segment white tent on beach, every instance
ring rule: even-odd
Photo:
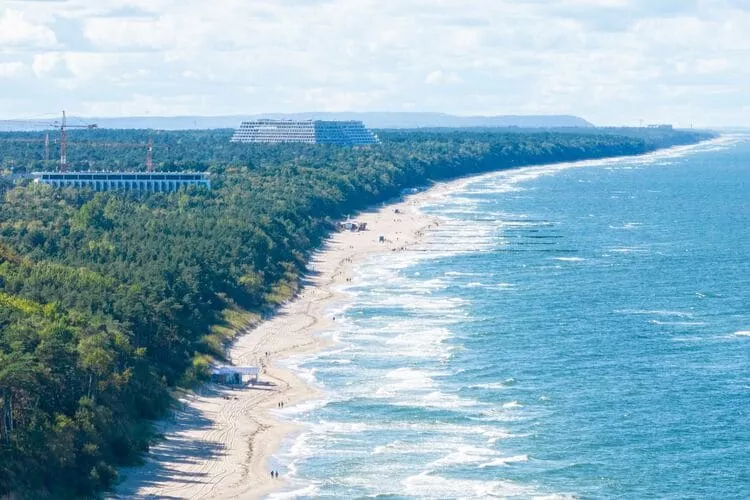
[[[238,366],[222,365],[211,368],[211,378],[212,382],[228,385],[244,385],[248,383],[254,384],[258,382],[260,370],[256,367],[248,367]]]

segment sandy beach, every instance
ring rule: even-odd
[[[116,498],[220,499],[261,497],[284,485],[284,478],[271,479],[268,461],[286,435],[295,430],[293,425],[275,419],[271,412],[282,402],[285,406],[316,397],[316,392],[291,372],[280,367],[278,362],[288,357],[318,350],[325,347],[325,341],[315,335],[336,319],[326,316],[325,308],[332,302],[344,298],[337,290],[348,281],[355,264],[373,253],[399,251],[415,243],[437,221],[419,212],[418,207],[429,194],[425,192],[410,196],[407,200],[357,215],[356,220],[367,223],[367,231],[334,233],[313,257],[308,267],[310,273],[299,295],[272,317],[237,338],[228,354],[234,365],[264,366],[260,381],[268,384],[233,390],[210,383],[180,399],[181,407],[172,417],[159,423],[158,430],[165,438],[152,447],[144,465],[121,470],[123,481],[116,490]]]

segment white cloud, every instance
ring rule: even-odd
[[[27,73],[27,68],[25,64],[15,61],[17,62],[4,62],[0,63],[0,78],[17,78],[22,76]]]
[[[425,83],[432,85],[437,85],[454,84],[461,83],[463,80],[456,74],[452,72],[445,72],[441,70],[436,70],[429,73],[425,78]]]
[[[39,24],[35,24],[27,20],[23,11],[8,9],[0,10],[0,47],[7,48],[16,46],[45,47],[50,47],[56,45],[56,38],[54,32],[46,26]]]
[[[63,54],[56,52],[45,52],[34,55],[33,59],[32,68],[35,75],[39,78],[54,78],[68,75],[67,67],[65,63],[65,59]]]
[[[750,48],[750,11],[733,0],[533,0],[463,0],[459,2],[428,0],[222,0],[68,0],[43,10],[34,2],[4,0],[13,9],[0,10],[0,24],[11,28],[0,32],[0,64],[24,63],[30,72],[11,65],[1,71],[50,91],[32,98],[23,86],[0,82],[0,89],[19,115],[65,108],[94,114],[219,114],[314,110],[429,110],[468,114],[545,112],[579,114],[598,123],[637,123],[638,119],[687,123],[705,118],[729,122],[750,121],[741,111],[749,104],[743,93],[734,90],[750,87],[745,55]]]

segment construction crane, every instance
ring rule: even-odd
[[[75,128],[92,129],[97,128],[97,124],[93,124],[71,125],[67,123],[66,113],[63,109],[61,122],[56,120],[51,122],[31,120],[0,120],[0,124],[35,126],[60,128],[60,157],[58,169],[61,173],[67,171],[67,130],[71,128]],[[45,138],[45,159],[49,160],[49,133]]]
[[[50,143],[48,131],[43,138],[26,138],[22,137],[0,138],[0,142],[28,143],[44,143],[44,158],[45,162],[49,162],[49,147]]]
[[[74,145],[77,144],[85,145],[91,147],[120,148],[146,148],[146,157],[145,164],[147,172],[153,172],[153,151],[155,147],[166,147],[166,145],[159,145],[155,146],[153,142],[153,138],[149,137],[147,143],[136,143],[114,142],[91,142],[79,143],[73,142],[68,144]]]
[[[67,171],[67,128],[83,128],[90,129],[97,128],[97,124],[77,125],[68,125],[66,122],[66,114],[64,110],[62,112],[62,120],[60,123],[60,158],[59,171],[63,172]]]
[[[154,145],[152,136],[149,138],[147,143],[101,142],[67,142],[67,146],[81,146],[97,148],[146,148],[146,153],[145,166],[147,172],[153,172],[153,151],[155,147],[168,147],[165,145]],[[44,143],[44,157],[45,161],[49,161],[49,133],[46,133],[44,138],[30,138],[24,137],[0,138],[0,142],[25,143]]]

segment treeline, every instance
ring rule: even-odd
[[[233,129],[182,131],[129,130],[109,129],[74,130],[69,130],[67,155],[70,170],[145,170],[148,143],[153,142],[153,160],[156,170],[175,171],[188,169],[205,170],[214,165],[258,165],[268,161],[277,162],[292,161],[300,155],[319,155],[321,146],[279,145],[252,146],[230,142]],[[537,142],[550,141],[570,145],[578,143],[587,147],[596,142],[603,147],[621,147],[628,151],[639,148],[644,151],[680,144],[689,144],[706,136],[706,132],[639,128],[600,128],[596,129],[572,128],[547,131],[514,128],[498,129],[479,128],[467,129],[449,129],[436,128],[413,130],[376,130],[377,134],[384,139],[383,149],[392,149],[405,142],[444,141],[446,137],[469,143],[484,144],[509,144],[531,140]],[[18,173],[56,169],[59,156],[59,132],[50,132],[48,153],[44,151],[45,134],[41,132],[0,132],[0,169]],[[633,141],[627,144],[622,141],[625,136]],[[616,137],[608,142],[605,136]]]
[[[132,463],[149,444],[149,420],[164,414],[170,403],[169,389],[203,380],[210,358],[221,358],[226,329],[218,328],[233,311],[267,311],[293,296],[309,254],[331,230],[334,219],[397,195],[403,188],[467,174],[524,165],[644,153],[660,146],[650,137],[607,134],[398,131],[379,131],[383,145],[366,149],[294,145],[229,145],[230,130],[152,133],[148,131],[94,130],[69,135],[80,144],[68,150],[75,169],[143,168],[139,148],[107,146],[104,156],[98,143],[145,143],[153,136],[157,169],[210,171],[214,190],[187,190],[174,193],[95,193],[89,190],[57,189],[28,183],[4,188],[0,221],[0,496],[11,492],[21,497],[89,497],[115,484],[117,466]],[[34,143],[1,141],[3,164],[23,169],[36,169],[40,160],[27,147]],[[690,143],[709,137],[701,134],[672,132],[667,143]]]

